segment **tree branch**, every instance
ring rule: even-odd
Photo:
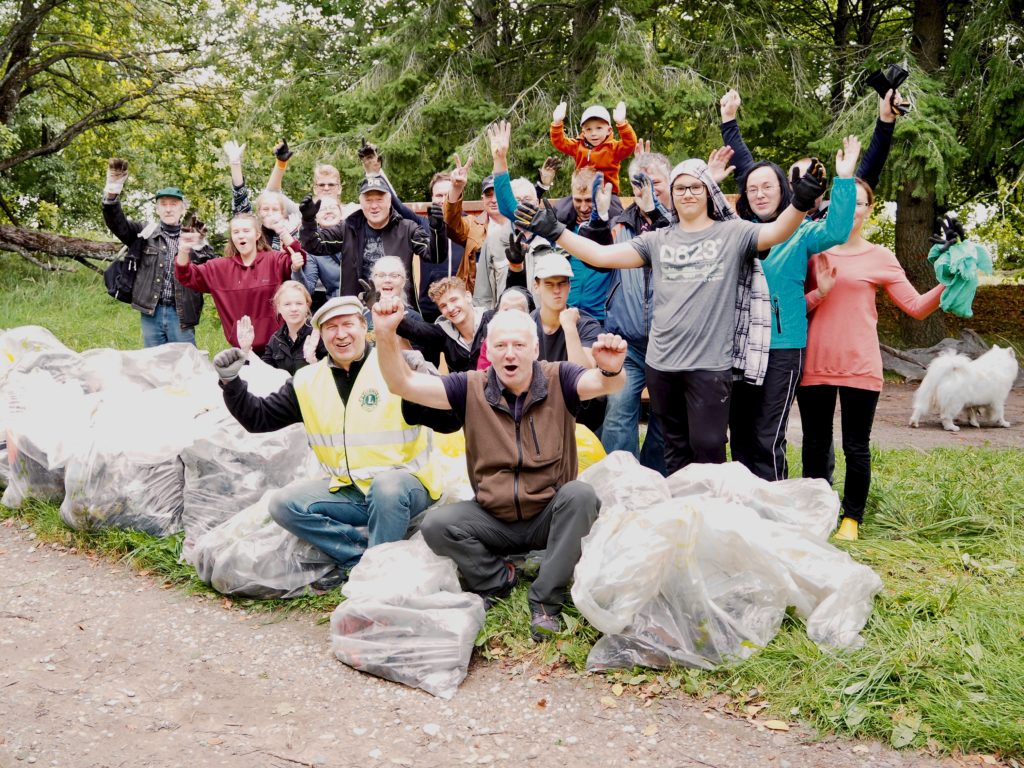
[[[113,261],[121,247],[120,243],[111,241],[99,241],[62,235],[33,229],[8,225],[0,225],[0,249],[19,253],[24,252],[40,252],[59,257],[69,258],[84,257],[104,261]]]

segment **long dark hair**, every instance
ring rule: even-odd
[[[231,221],[239,219],[246,219],[252,221],[257,235],[256,252],[270,251],[270,246],[265,235],[265,231],[262,226],[259,217],[251,213],[239,213],[234,216]],[[225,249],[225,257],[231,258],[240,254],[232,241],[230,234],[230,221],[229,224],[228,240]]]
[[[769,161],[759,161],[753,165],[739,183],[740,194],[736,204],[736,212],[743,220],[769,222],[775,220],[791,203],[792,196],[788,179],[782,169],[776,164]],[[765,167],[771,168],[780,187],[781,193],[780,201],[775,211],[763,218],[754,213],[750,205],[746,189],[748,180],[752,172]]]

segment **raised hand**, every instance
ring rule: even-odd
[[[563,123],[567,112],[567,104],[565,101],[561,101],[556,107],[552,115],[552,122],[555,124]]]
[[[306,339],[303,346],[303,357],[307,363],[311,365],[317,362],[316,352],[320,339],[320,334],[318,329],[314,328],[310,334]]]
[[[593,209],[597,216],[604,221],[608,221],[612,192],[612,187],[611,183],[604,183],[604,173],[598,172],[595,176],[591,189],[594,208]]]
[[[443,232],[445,228],[445,223],[442,206],[435,203],[431,203],[428,208],[428,222],[430,229],[439,232]]]
[[[247,354],[251,351],[254,342],[255,334],[253,325],[251,319],[248,315],[244,315],[236,322],[236,335],[239,348]]]
[[[613,120],[617,125],[626,122],[626,105],[624,101],[620,101],[615,107],[612,114]]]
[[[731,159],[734,154],[734,150],[728,146],[724,146],[712,151],[709,156],[707,163],[709,171],[715,182],[719,184],[735,171],[735,165],[728,165]]]
[[[565,225],[558,221],[557,217],[547,197],[543,201],[543,207],[539,208],[527,202],[520,202],[516,211],[516,225],[541,236],[554,243],[566,229]]]
[[[818,199],[825,193],[827,175],[824,165],[816,158],[811,158],[810,168],[792,186],[792,204],[794,208],[803,212],[811,211],[815,206]]]
[[[569,329],[576,330],[580,316],[580,312],[578,308],[572,307],[567,307],[559,312],[559,323],[562,328],[567,330]]]
[[[861,148],[861,144],[857,135],[849,135],[844,138],[842,147],[837,151],[836,158],[836,175],[841,178],[853,178],[857,166],[857,162]]]
[[[223,145],[223,151],[230,165],[239,165],[246,146],[245,144],[239,144],[233,140],[228,140]]]
[[[196,249],[202,238],[201,234],[193,229],[185,230],[183,229],[179,236],[179,252],[188,252]]]
[[[617,334],[604,333],[599,334],[591,349],[591,351],[596,367],[611,374],[615,374],[621,371],[626,357],[627,343]]]
[[[639,139],[634,150],[634,157],[639,157],[644,154],[651,152],[651,139]]]
[[[826,253],[822,252],[816,258],[815,273],[818,295],[823,300],[831,291],[835,284],[837,276],[837,268],[830,261]]]
[[[404,302],[396,296],[385,296],[378,299],[371,305],[374,330],[378,333],[382,332],[394,334],[405,314]]]
[[[322,204],[320,200],[314,200],[311,194],[307,194],[299,204],[299,211],[303,221],[314,222]]]
[[[553,184],[558,172],[562,165],[562,156],[547,156],[539,172],[541,184],[548,189]]]
[[[365,137],[361,137],[361,145],[357,150],[357,154],[364,168],[365,175],[372,176],[380,175],[382,168],[382,162],[383,156],[378,152],[377,147],[373,144],[367,143]]]
[[[511,126],[509,122],[501,120],[491,124],[487,129],[487,135],[491,151],[492,158],[496,164],[500,163],[507,166],[507,157],[510,146]]]
[[[292,272],[298,272],[302,270],[305,264],[303,254],[299,251],[288,248],[288,251],[291,257],[291,264]]]
[[[741,103],[741,97],[736,89],[730,89],[720,100],[720,116],[723,123],[735,120]]]
[[[936,220],[940,234],[930,236],[931,241],[942,246],[939,251],[944,252],[950,248],[950,246],[966,239],[966,235],[963,226],[959,221],[954,213],[949,213],[944,217],[939,217]]]
[[[454,156],[455,166],[450,175],[450,179],[452,187],[452,198],[457,199],[461,198],[468,182],[469,172],[473,162],[473,158],[469,157],[463,166],[460,156],[456,153]]]
[[[114,157],[109,159],[108,163],[105,186],[104,190],[105,194],[113,196],[119,195],[128,176],[128,162],[121,158]]]
[[[357,296],[366,308],[371,309],[377,304],[379,295],[373,283],[362,279],[358,279],[359,284],[363,289]]]
[[[214,357],[212,362],[222,382],[231,381],[237,377],[239,372],[246,362],[247,357],[247,353],[240,349],[236,348],[230,348],[220,352]]]
[[[655,207],[655,195],[653,181],[646,173],[641,172],[631,178],[631,183],[633,187],[635,201],[642,212],[649,213],[653,211]]]
[[[525,260],[526,250],[523,233],[521,231],[517,233],[510,233],[505,251],[506,257],[509,263],[517,265],[522,264]]]
[[[277,160],[282,162],[286,162],[293,156],[293,152],[289,148],[286,139],[283,138],[274,148],[274,154]]]
[[[879,117],[883,122],[890,123],[894,122],[899,115],[905,114],[907,110],[901,107],[904,103],[899,91],[890,89],[884,96],[880,97],[879,104]]]

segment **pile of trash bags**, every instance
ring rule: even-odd
[[[603,634],[588,655],[587,670],[644,666],[664,669],[674,663],[704,669],[747,658],[762,648],[777,634],[789,605],[805,620],[808,636],[822,648],[855,649],[864,645],[860,635],[883,583],[874,572],[827,542],[839,512],[839,499],[824,480],[794,479],[771,483],[757,478],[739,463],[691,465],[667,478],[640,466],[631,455],[617,451],[582,474],[581,479],[593,485],[604,506],[585,541],[571,591],[576,607]]]
[[[433,553],[418,533],[413,539],[380,545],[368,550],[351,573],[342,593],[348,598],[334,609],[330,624],[332,648],[337,658],[354,669],[425,690],[438,697],[450,699],[466,675],[476,637],[484,622],[485,610],[483,601],[478,595],[461,591],[454,561]]]

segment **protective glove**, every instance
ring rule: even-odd
[[[321,203],[320,200],[314,200],[311,194],[307,194],[302,200],[299,205],[299,209],[303,222],[315,223],[317,214],[319,213]]]
[[[624,101],[620,101],[613,110],[612,119],[618,125],[626,122],[626,105]]]
[[[239,144],[231,139],[223,144],[223,150],[228,160],[229,164],[234,165],[240,164],[246,144]]]
[[[805,213],[813,209],[818,198],[825,194],[827,175],[824,165],[816,158],[812,158],[810,165],[806,173],[792,184],[792,204],[794,208]]]
[[[943,217],[936,218],[936,220],[940,234],[932,235],[930,239],[932,242],[941,245],[940,252],[944,252],[948,250],[950,246],[958,242],[966,240],[966,235],[963,227],[954,214],[950,213]]]
[[[365,137],[361,137],[361,144],[357,151],[357,155],[364,166],[364,170],[368,173],[371,173],[371,168],[376,169],[372,172],[379,173],[382,166],[383,155],[378,152],[376,146],[367,142]]]
[[[286,140],[282,139],[280,143],[274,148],[274,153],[277,160],[285,163],[293,156],[293,152],[290,151]]]
[[[547,156],[540,170],[540,183],[545,189],[549,189],[554,182],[558,171],[562,167],[562,156]]]
[[[246,362],[247,356],[241,349],[232,347],[218,353],[213,359],[213,364],[219,376],[221,381],[225,383],[237,378],[239,372]]]
[[[635,190],[635,201],[642,212],[649,214],[655,210],[655,195],[653,181],[650,176],[642,172],[635,175],[631,178],[631,183]]]
[[[421,257],[429,257],[430,247],[430,234],[421,227],[416,227],[414,231],[410,234],[409,240],[413,253]]]
[[[525,261],[526,250],[523,233],[519,232],[514,234],[510,233],[508,243],[505,252],[506,257],[510,264],[519,265]]]
[[[128,164],[126,160],[114,157],[109,159],[104,193],[111,196],[115,196],[120,194],[128,175]]]
[[[602,221],[607,221],[609,217],[610,204],[612,192],[610,183],[604,184],[604,173],[598,172],[595,176],[591,189],[593,206],[591,217],[592,221],[599,219]]]
[[[563,101],[558,104],[553,112],[552,118],[552,122],[557,124],[564,122],[567,110],[567,103]]]
[[[430,229],[439,232],[445,230],[445,224],[443,208],[441,205],[433,203],[428,207],[428,220]]]
[[[185,216],[183,220],[181,229],[185,232],[197,232],[201,237],[205,238],[207,226],[205,222],[198,217],[193,211],[189,211]]]
[[[554,243],[566,229],[565,225],[558,221],[555,211],[551,206],[549,200],[545,198],[543,202],[543,207],[539,208],[527,202],[519,203],[516,213],[516,222],[518,226],[543,237]]]
[[[379,295],[375,287],[372,283],[360,278],[359,283],[363,290],[357,296],[366,308],[372,310],[373,305],[377,302]]]

